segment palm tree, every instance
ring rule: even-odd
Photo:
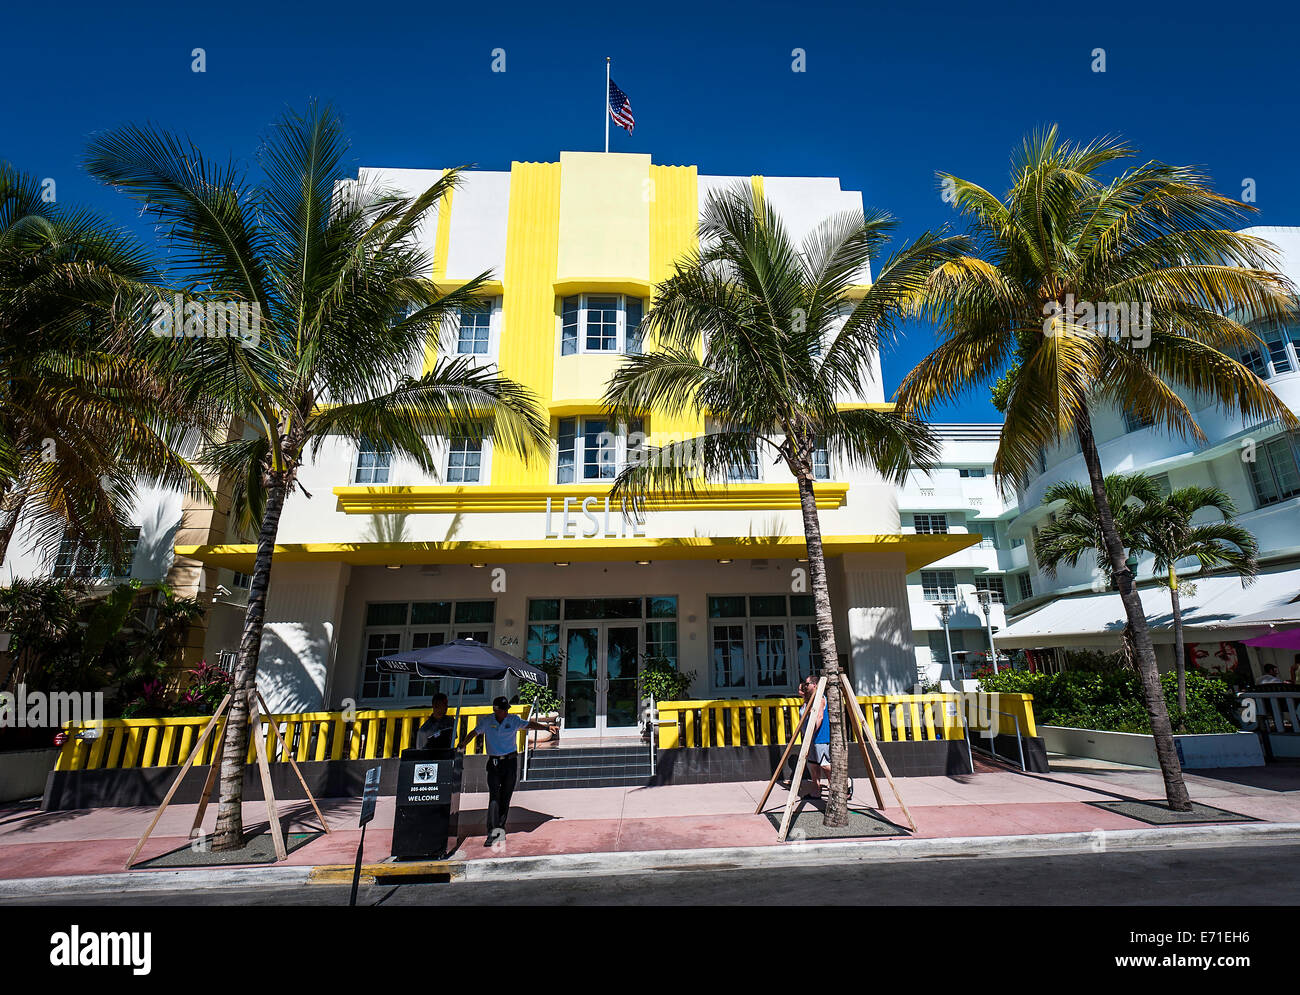
[[[303,466],[331,436],[385,446],[432,475],[436,470],[430,436],[491,434],[496,445],[529,458],[548,443],[548,429],[530,392],[490,368],[476,368],[465,360],[442,360],[418,377],[404,373],[420,364],[428,338],[463,306],[474,306],[474,294],[488,274],[445,293],[427,278],[433,263],[414,237],[424,215],[459,179],[454,169],[417,197],[395,196],[346,178],[347,144],[337,115],[313,104],[303,116],[287,113],[259,153],[263,182],[251,185],[235,167],[215,164],[191,143],[167,132],[127,125],[91,141],[86,162],[92,174],[138,198],[167,229],[177,272],[202,294],[239,303],[261,318],[255,342],[229,336],[158,340],[185,352],[185,383],[195,396],[213,400],[248,430],[212,440],[201,455],[210,472],[234,482],[234,509],[241,523],[257,530],[256,552],[222,759],[215,850],[228,850],[242,845],[242,781],[248,746],[249,697],[255,681],[273,555],[282,510]]]
[[[942,341],[901,384],[898,398],[906,409],[922,413],[1008,371],[1004,392],[1006,419],[994,468],[1004,486],[1029,474],[1041,449],[1073,436],[1081,448],[1109,561],[1132,631],[1143,692],[1169,805],[1176,811],[1190,810],[1146,621],[1109,503],[1091,417],[1096,406],[1125,410],[1200,441],[1205,436],[1176,388],[1210,399],[1253,422],[1276,418],[1293,427],[1296,417],[1251,370],[1230,357],[1233,350],[1260,342],[1247,323],[1280,324],[1295,312],[1294,288],[1277,270],[1276,250],[1263,239],[1230,230],[1253,209],[1213,191],[1208,178],[1196,168],[1147,161],[1107,179],[1106,170],[1135,153],[1110,138],[1083,144],[1059,142],[1056,127],[1027,139],[1014,163],[1011,188],[1002,199],[973,183],[940,173],[959,210],[969,218],[978,253],[940,268],[931,284],[929,305]]]
[[[1190,486],[1175,490],[1153,505],[1151,518],[1146,527],[1146,548],[1155,555],[1154,570],[1165,575],[1170,591],[1175,637],[1175,662],[1178,684],[1178,705],[1180,713],[1185,714],[1187,709],[1184,634],[1180,600],[1180,580],[1176,563],[1191,558],[1197,559],[1201,572],[1227,567],[1249,580],[1258,572],[1258,542],[1252,533],[1232,520],[1237,510],[1228,493],[1217,487]],[[1191,521],[1202,509],[1212,509],[1220,514],[1221,520],[1195,525]]]
[[[1044,493],[1043,505],[1058,506],[1050,522],[1038,529],[1034,544],[1034,558],[1049,576],[1055,577],[1061,562],[1076,567],[1080,559],[1089,554],[1096,555],[1096,577],[1104,578],[1112,591],[1118,588],[1100,523],[1096,500],[1089,485],[1071,481],[1061,481],[1050,486]],[[1159,489],[1154,479],[1142,474],[1111,474],[1104,479],[1104,489],[1122,545],[1133,556],[1146,551],[1147,527],[1153,505],[1159,498]],[[1131,665],[1135,660],[1131,625],[1126,624],[1122,634],[1123,656]]]
[[[708,196],[699,225],[700,249],[680,259],[644,317],[644,326],[659,348],[627,359],[608,383],[605,400],[613,418],[626,422],[648,410],[713,418],[722,430],[648,449],[618,474],[616,492],[688,492],[704,481],[723,479],[731,467],[755,465],[763,452],[786,466],[797,481],[830,715],[832,777],[825,822],[834,826],[847,824],[847,748],[841,720],[840,674],[815,491],[815,455],[822,450],[849,465],[871,468],[900,481],[910,466],[926,466],[938,450],[927,427],[892,410],[842,407],[839,398],[860,395],[862,384],[873,376],[873,362],[896,316],[914,304],[933,266],[963,250],[962,241],[926,234],[885,261],[874,282],[860,300],[851,295],[895,225],[887,214],[850,212],[826,220],[796,246],[769,203],[744,183]]]
[[[168,373],[149,360],[150,340],[140,319],[140,305],[154,293],[151,259],[140,244],[95,215],[45,198],[40,180],[0,162],[0,563],[4,560],[20,521],[35,547],[49,553],[64,536],[99,542],[119,565],[125,550],[123,535],[138,480],[143,479],[204,494],[206,485],[180,454],[182,430],[196,424],[201,412],[173,391]]]
[[[1046,488],[1042,502],[1044,506],[1057,506],[1050,521],[1038,529],[1034,545],[1035,560],[1049,576],[1055,577],[1061,562],[1075,567],[1085,555],[1095,554],[1097,575],[1106,579],[1108,587],[1115,589],[1117,584],[1100,523],[1096,500],[1090,485],[1071,481],[1060,481]],[[1104,490],[1122,546],[1131,554],[1147,552],[1147,529],[1151,506],[1161,498],[1155,479],[1143,474],[1115,474],[1105,476]]]

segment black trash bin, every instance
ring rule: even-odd
[[[400,756],[392,846],[392,857],[403,860],[444,858],[458,841],[458,820],[463,771],[463,755],[451,749],[407,749]]]

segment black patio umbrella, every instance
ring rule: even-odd
[[[486,644],[470,639],[458,639],[446,643],[398,653],[378,658],[379,671],[393,673],[412,673],[421,678],[449,677],[464,680],[502,680],[508,672],[536,684],[547,685],[547,675],[539,668]]]
[[[392,673],[412,673],[421,678],[447,677],[460,680],[457,708],[457,724],[462,714],[464,685],[466,680],[502,680],[508,672],[528,681],[545,686],[548,682],[544,671],[518,658],[472,639],[460,639],[437,645],[396,653],[377,659],[380,671]]]

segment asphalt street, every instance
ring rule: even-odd
[[[1300,843],[1215,846],[995,858],[934,858],[882,863],[816,865],[765,869],[706,865],[671,871],[481,882],[385,883],[362,887],[357,904],[386,906],[567,905],[898,905],[902,906],[1119,905],[1211,906],[1222,905],[1300,906]],[[323,906],[347,905],[349,888],[341,885],[303,885],[288,887],[261,886],[244,890],[207,889],[201,892],[147,892],[46,896],[0,901],[1,905],[80,906],[292,905]]]

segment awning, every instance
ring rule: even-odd
[[[1300,590],[1300,568],[1262,573],[1251,584],[1245,586],[1237,575],[1182,578],[1195,586],[1195,594],[1182,593],[1181,604],[1186,641],[1233,641],[1268,634],[1279,619],[1286,619]],[[1126,620],[1123,605],[1117,591],[1060,597],[994,635],[998,647],[1007,649],[1064,646],[1083,646],[1111,649],[1118,648]],[[1174,636],[1170,592],[1165,586],[1147,584],[1138,589],[1154,642],[1172,643]]]
[[[463,540],[437,542],[276,544],[274,562],[338,561],[359,565],[582,562],[612,562],[641,560],[792,559],[807,557],[804,536],[622,538],[601,539]],[[857,553],[902,552],[909,573],[982,541],[977,534],[823,536],[823,548],[828,557]],[[256,544],[176,545],[176,555],[196,559],[206,564],[251,573],[256,551]]]

